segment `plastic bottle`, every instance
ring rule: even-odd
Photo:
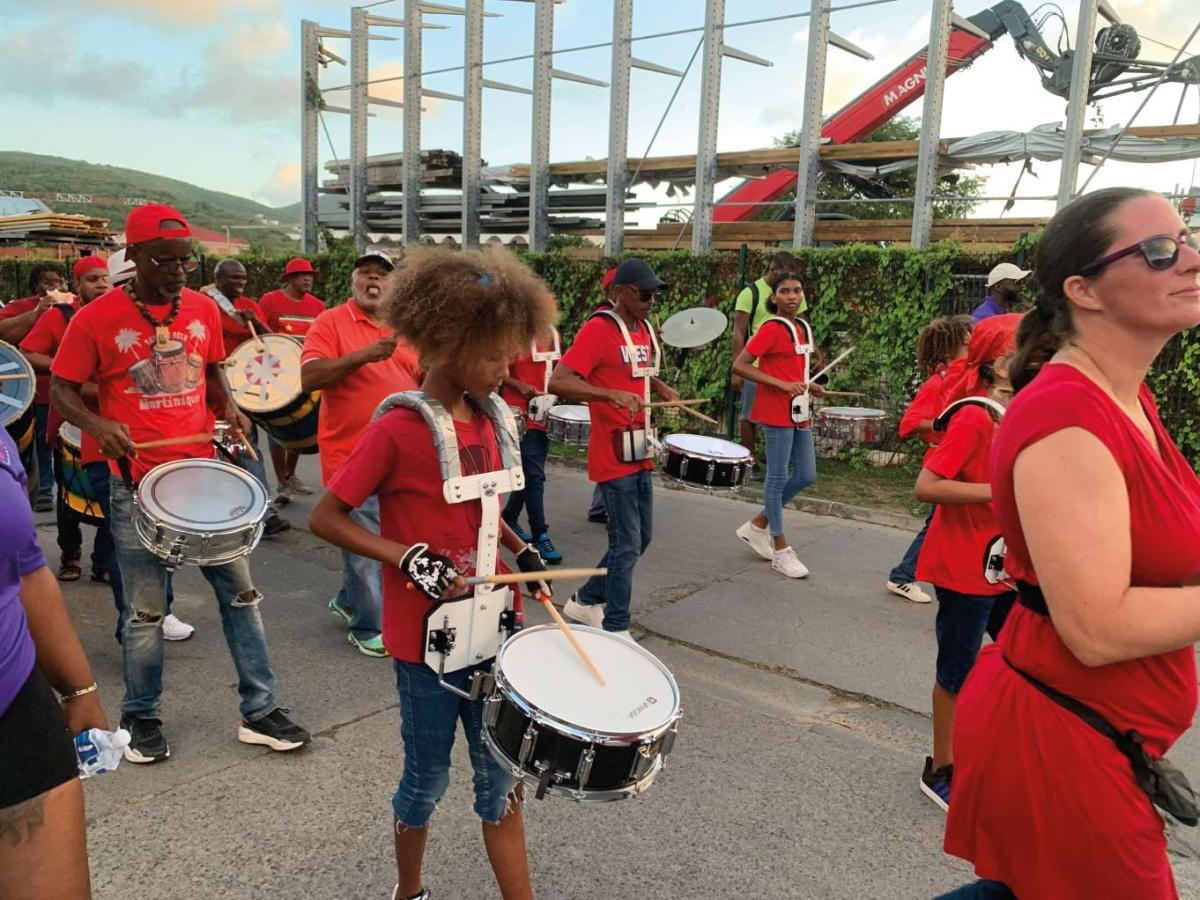
[[[74,740],[81,780],[95,775],[115,770],[118,766],[123,755],[123,749],[130,743],[130,733],[122,728],[112,733],[95,727],[77,735]]]

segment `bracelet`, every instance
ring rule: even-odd
[[[67,702],[95,692],[98,690],[98,685],[94,682],[88,686],[79,690],[64,694],[60,698],[62,702]]]

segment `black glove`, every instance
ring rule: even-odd
[[[527,545],[515,558],[519,569],[523,572],[546,572],[547,568],[544,561],[536,549],[531,545]],[[544,580],[534,582],[526,582],[527,589],[532,597],[537,598],[539,593],[544,594],[548,597],[553,595],[550,584]]]
[[[428,544],[424,543],[412,544],[399,563],[399,569],[408,576],[412,584],[431,600],[439,600],[447,588],[459,574],[454,567],[452,561],[447,557],[429,552]]]

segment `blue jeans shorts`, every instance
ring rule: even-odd
[[[996,639],[1012,606],[1015,593],[979,596],[965,594],[935,585],[938,608],[935,621],[937,644],[936,683],[950,693],[957,694],[974,664],[985,633]]]
[[[392,800],[393,812],[398,824],[408,828],[420,828],[426,825],[449,783],[452,749],[459,720],[463,724],[473,770],[474,810],[483,821],[496,825],[508,812],[516,780],[499,765],[483,743],[483,697],[470,702],[441,687],[436,673],[424,664],[393,660],[399,697],[404,763],[403,774]],[[446,682],[467,691],[473,672],[490,670],[490,663],[445,675]]]
[[[743,421],[750,421],[750,416],[754,403],[757,387],[757,383],[748,379],[744,379],[741,390],[741,400],[740,419]]]

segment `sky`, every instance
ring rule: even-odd
[[[349,28],[350,4],[328,0],[56,0],[50,3],[0,0],[0,149],[45,153],[154,172],[279,206],[299,200],[300,22],[307,17],[327,27]],[[807,19],[800,17],[727,29],[726,44],[773,61],[769,69],[726,57],[722,75],[719,150],[762,148],[800,124],[805,88]],[[940,134],[956,138],[991,130],[1022,130],[1065,119],[1065,101],[1042,90],[1035,68],[1017,56],[1010,38],[1002,36],[992,50],[947,81]],[[830,48],[823,114],[836,110],[928,42],[929,6],[920,0],[894,0],[833,13],[831,29],[876,55],[871,63]],[[557,79],[552,93],[552,161],[604,157],[607,151],[608,91]],[[562,49],[609,40],[612,26],[612,0],[565,0],[555,12],[555,68],[608,81],[610,49],[558,52]],[[484,95],[482,156],[491,165],[529,161],[530,97],[487,89]],[[1197,22],[1196,0],[1111,0],[1118,13],[1144,36],[1178,47]],[[640,158],[669,103],[676,78],[634,69],[631,84],[629,154]],[[488,9],[502,17],[486,19],[484,60],[523,55],[532,49],[534,5],[516,0],[488,0]],[[651,150],[652,155],[694,153],[698,134],[700,76],[698,63],[687,76]],[[1197,182],[1193,162],[1149,165],[1106,163],[1091,185],[1133,184],[1168,192]],[[701,27],[704,19],[704,0],[635,0],[634,35]],[[453,101],[427,100],[422,122],[422,148],[462,150],[461,106]],[[427,15],[426,21],[449,27],[424,31],[424,69],[462,65],[463,18]],[[701,36],[694,33],[635,42],[633,55],[677,69],[684,69]],[[726,23],[794,14],[810,8],[803,0],[726,0]],[[369,127],[370,153],[400,152],[401,110],[377,106]],[[380,28],[375,32],[399,39],[370,43],[372,79],[402,73],[402,29]],[[1133,94],[1088,110],[1088,126],[1126,124],[1146,94]],[[1179,85],[1163,85],[1141,112],[1136,124],[1170,124],[1180,98]],[[321,140],[322,161],[349,153],[348,116],[327,113]],[[1055,195],[1059,163],[1037,162],[1019,186],[1022,195]],[[348,68],[333,63],[320,77],[328,104],[347,105]],[[484,78],[525,86],[531,83],[532,61],[487,65]],[[1020,167],[1002,164],[977,170],[989,177],[986,195],[1009,195]],[[425,87],[461,94],[462,72],[427,76]],[[1179,122],[1200,121],[1200,91],[1191,88]],[[1049,215],[1051,202],[1019,202],[1010,215]],[[1175,51],[1144,39],[1142,57],[1169,61]],[[371,94],[399,99],[401,82],[374,84]],[[989,0],[962,0],[955,12],[966,17],[986,7]],[[403,0],[374,6],[378,15],[403,17]],[[1077,3],[1062,0],[1073,44]],[[349,40],[328,39],[328,48],[348,59]],[[1046,41],[1055,47],[1061,27],[1051,22]],[[987,203],[979,214],[996,215],[1000,205]],[[1200,54],[1200,37],[1186,55]],[[1092,170],[1081,166],[1080,184]],[[855,0],[834,0],[834,9]],[[906,111],[919,116],[919,102]]]

